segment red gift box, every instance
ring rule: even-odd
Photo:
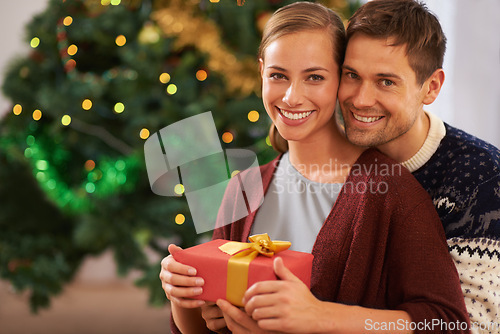
[[[179,262],[196,268],[198,277],[202,277],[205,283],[203,287],[203,293],[194,298],[214,302],[219,299],[224,299],[229,300],[226,296],[228,266],[228,262],[232,255],[227,254],[220,249],[219,246],[226,244],[228,240],[218,239],[212,241],[179,251],[174,256],[175,260]],[[250,262],[248,269],[248,277],[247,288],[260,281],[273,280],[278,279],[274,272],[273,265],[273,261],[274,257],[281,257],[286,267],[309,287],[312,267],[313,255],[308,253],[300,252],[289,250],[284,250],[270,257],[259,255]],[[241,302],[230,300],[234,305],[243,306]],[[245,280],[247,277],[238,277],[239,280]]]

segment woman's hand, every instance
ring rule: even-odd
[[[274,261],[274,270],[276,274],[281,280],[259,282],[251,286],[246,292],[244,296],[245,310],[247,314],[253,318],[261,329],[271,331],[277,331],[291,333],[310,333],[314,326],[314,332],[321,332],[331,330],[332,323],[331,316],[329,316],[325,302],[320,301],[312,294],[307,286],[289,270],[285,266],[281,258],[277,257]]]
[[[237,334],[264,333],[356,333],[368,333],[365,323],[367,318],[380,323],[396,323],[400,321],[411,322],[411,318],[406,311],[373,309],[318,300],[309,290],[306,285],[285,267],[281,258],[277,257],[274,261],[274,273],[282,280],[276,281],[265,281],[256,283],[247,290],[244,296],[245,313],[224,300],[219,300],[217,304],[223,312],[228,328]],[[391,331],[391,333],[409,333],[403,329]]]
[[[162,287],[167,297],[170,301],[178,306],[185,308],[196,308],[202,306],[205,302],[201,300],[193,299],[192,298],[202,293],[202,287],[205,281],[200,277],[196,277],[196,269],[178,262],[171,255],[183,249],[171,243],[168,248],[170,255],[164,258],[161,262],[161,270],[159,276],[162,283]]]
[[[271,332],[264,330],[258,326],[257,322],[248,315],[243,311],[226,301],[221,299],[217,301],[217,304],[223,314],[227,326],[233,334],[271,334],[277,332]]]
[[[223,313],[219,306],[212,302],[207,302],[201,307],[202,312],[202,316],[206,323],[207,328],[212,331],[217,332],[227,327],[226,324]]]

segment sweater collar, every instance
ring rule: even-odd
[[[420,168],[426,163],[427,163],[437,150],[440,143],[446,134],[446,130],[443,121],[437,116],[431,113],[426,111],[425,113],[429,118],[430,122],[430,126],[427,137],[422,146],[416,154],[409,159],[401,163],[403,166],[413,173]]]

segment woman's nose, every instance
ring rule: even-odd
[[[290,107],[294,107],[301,104],[302,103],[303,95],[302,89],[300,84],[296,83],[291,83],[287,89],[284,96],[282,100],[285,103]]]

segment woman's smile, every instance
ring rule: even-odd
[[[306,121],[309,117],[315,110],[301,111],[303,110],[292,110],[280,108],[276,106],[277,111],[278,109],[279,115],[283,121],[290,125],[297,124],[301,124]]]

